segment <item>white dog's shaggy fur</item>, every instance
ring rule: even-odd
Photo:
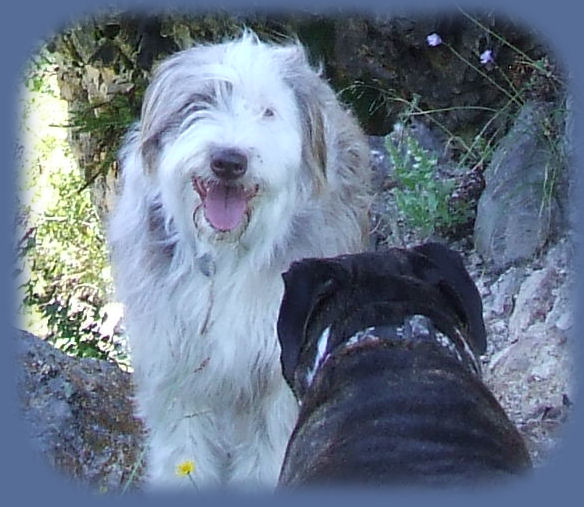
[[[328,256],[362,250],[367,227],[369,148],[353,117],[340,106],[331,88],[309,66],[303,48],[295,42],[284,46],[260,42],[254,34],[246,31],[240,39],[222,44],[199,46],[176,54],[160,65],[146,94],[140,122],[129,134],[121,154],[123,188],[110,224],[109,236],[118,294],[126,307],[126,323],[130,338],[138,410],[149,431],[148,480],[154,487],[181,484],[192,487],[190,480],[176,475],[177,464],[191,459],[197,467],[191,476],[198,486],[245,485],[274,485],[297,411],[296,402],[282,377],[275,323],[283,289],[281,274],[292,261],[308,256]]]

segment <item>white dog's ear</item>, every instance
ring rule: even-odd
[[[158,159],[161,148],[161,133],[163,129],[162,125],[167,124],[169,120],[168,115],[156,105],[160,86],[151,86],[147,91],[144,101],[140,123],[140,150],[144,171],[149,174],[154,173],[158,163]],[[155,80],[154,84],[159,84]]]
[[[153,173],[158,165],[158,160],[163,144],[164,136],[177,127],[180,117],[178,113],[189,99],[188,90],[176,85],[180,81],[186,79],[183,69],[186,65],[185,58],[192,60],[194,53],[181,52],[166,60],[157,68],[151,81],[145,93],[141,114],[140,127],[140,148],[144,170],[148,173]],[[191,61],[191,67],[195,64]]]
[[[141,145],[141,151],[143,166],[146,172],[150,174],[154,172],[156,167],[158,163],[158,159],[160,151],[160,136],[152,136],[142,140]]]
[[[311,161],[314,168],[313,174],[318,187],[324,186],[326,178],[327,156],[327,146],[325,132],[324,104],[318,100],[318,97],[309,94],[300,97],[299,103],[302,115],[304,138],[304,143],[303,148],[305,160]]]
[[[147,89],[144,98],[139,126],[140,138],[140,152],[145,173],[153,174],[158,163],[158,158],[161,146],[161,137],[160,133],[161,129],[161,124],[168,121],[167,114],[163,109],[158,106],[160,93],[164,88],[164,81],[161,77],[160,67],[157,71],[153,80]],[[165,67],[164,63],[161,68]]]
[[[326,133],[326,111],[330,104],[332,92],[321,80],[318,73],[310,67],[305,49],[298,43],[278,49],[278,56],[284,69],[284,76],[295,95],[301,116],[303,139],[303,159],[311,170],[312,176],[315,181],[317,189],[323,186],[326,178],[326,171],[328,155]]]

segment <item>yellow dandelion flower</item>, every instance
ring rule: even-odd
[[[176,471],[177,475],[182,477],[187,476],[194,472],[195,468],[195,463],[191,460],[185,460],[177,465]]]

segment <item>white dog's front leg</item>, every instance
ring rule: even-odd
[[[226,462],[217,441],[213,442],[207,438],[215,432],[208,428],[207,422],[194,416],[186,417],[172,427],[158,428],[156,432],[151,433],[147,467],[148,472],[147,483],[147,488],[153,490],[170,488],[195,489],[216,488],[225,482]],[[192,461],[193,471],[187,475],[179,468],[184,464]]]
[[[298,405],[290,389],[282,377],[277,388],[270,395],[263,399],[258,408],[257,418],[251,419],[247,439],[237,447],[230,464],[231,473],[229,479],[229,484],[237,487],[257,489],[273,489],[277,484],[288,440],[297,417]],[[257,424],[260,419],[262,424]]]

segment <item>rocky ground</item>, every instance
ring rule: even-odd
[[[573,266],[573,246],[568,238],[563,238],[532,262],[522,266],[509,268],[500,274],[490,273],[481,258],[473,250],[465,256],[467,266],[483,298],[484,317],[488,335],[488,351],[482,359],[484,380],[523,434],[535,464],[541,464],[561,439],[561,426],[568,416],[574,399],[572,382],[573,374],[570,333],[573,323],[572,305],[574,285]]]

